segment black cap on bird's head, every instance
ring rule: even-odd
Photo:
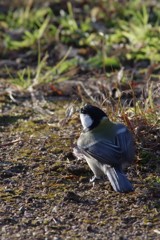
[[[97,107],[92,105],[87,104],[82,108],[80,110],[80,116],[81,122],[85,130],[86,129],[90,130],[94,128],[99,124],[102,119],[102,118],[106,117],[107,119],[107,115],[102,110]]]

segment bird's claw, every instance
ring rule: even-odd
[[[101,179],[95,176],[93,176],[90,180],[91,183],[93,183],[97,180],[99,180]]]

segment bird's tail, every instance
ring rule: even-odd
[[[106,169],[106,174],[113,188],[116,192],[130,192],[134,191],[132,184],[130,183],[126,176],[121,170],[116,168],[111,168],[111,167]]]

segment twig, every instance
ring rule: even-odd
[[[0,145],[0,149],[1,148],[11,145],[20,141],[21,141],[21,138],[14,140]]]

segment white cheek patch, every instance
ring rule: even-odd
[[[84,128],[89,128],[92,124],[93,122],[92,118],[88,115],[86,114],[82,114],[81,112],[80,117],[80,118],[83,128],[86,129]]]

